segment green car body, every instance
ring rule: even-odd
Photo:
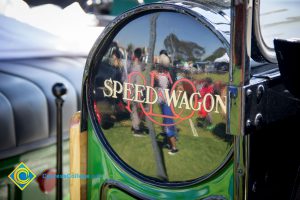
[[[111,180],[115,186],[120,185],[120,187],[108,187],[104,199],[136,199],[133,197],[140,197],[143,199],[204,199],[208,197],[214,198],[211,196],[222,197],[229,200],[233,199],[233,161],[232,159],[217,173],[203,182],[190,186],[179,188],[166,187],[164,188],[151,185],[138,180],[127,172],[125,171],[112,159],[98,139],[91,124],[89,122],[88,135],[88,163],[87,174],[97,177],[95,178],[91,178],[87,180],[87,199],[101,199],[101,189],[105,184],[109,184]],[[122,191],[128,187],[132,189],[135,193],[129,194]],[[124,188],[121,186],[127,186]]]

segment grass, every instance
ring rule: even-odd
[[[157,125],[154,126],[157,137],[157,142],[161,149],[167,175],[169,181],[182,181],[191,180],[205,175],[218,167],[222,163],[230,149],[231,141],[225,134],[225,126],[222,117],[216,114],[212,114],[216,126],[213,131],[209,131],[204,128],[197,127],[196,122],[196,114],[192,118],[193,123],[198,134],[198,138],[193,135],[188,119],[175,126],[180,129],[178,136],[177,147],[179,148],[179,152],[175,155],[168,155],[168,148],[163,148],[163,137],[158,134],[162,132],[161,126]],[[148,176],[158,178],[156,172],[156,165],[150,136],[146,135],[145,137],[135,137],[131,132],[131,122],[129,119],[115,124],[113,128],[104,131],[107,139],[117,154],[129,165],[136,170]],[[153,111],[157,111],[157,106]]]

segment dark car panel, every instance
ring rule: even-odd
[[[55,142],[56,126],[56,111],[55,98],[52,93],[52,86],[57,82],[61,82],[65,84],[68,90],[63,109],[63,131],[66,137],[69,127],[69,120],[73,113],[80,109],[80,86],[85,58],[69,58],[53,57],[49,58],[29,59],[9,61],[0,61],[0,113],[7,113],[0,116],[1,121],[0,128],[0,159],[9,157],[45,146]]]

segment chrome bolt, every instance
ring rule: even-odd
[[[251,89],[247,89],[246,93],[247,97],[250,97],[252,94],[252,90]]]
[[[259,103],[263,96],[264,92],[264,86],[263,85],[259,85],[257,89],[257,95],[256,93],[257,99],[257,103]]]
[[[257,185],[256,187],[257,183],[255,181],[252,186],[252,192],[254,192],[254,194],[257,190]]]
[[[243,175],[243,170],[242,169],[238,169],[237,172],[239,175]]]
[[[246,123],[246,127],[249,128],[251,127],[251,120],[249,119],[247,119]]]
[[[247,93],[246,91],[247,96],[250,96],[252,94],[252,90],[251,89],[247,89]]]
[[[257,128],[261,128],[261,127],[263,123],[263,117],[261,113],[258,113],[255,117],[254,124],[256,127]]]

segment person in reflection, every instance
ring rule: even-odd
[[[95,83],[96,87],[94,93],[96,101],[94,103],[94,107],[97,119],[99,123],[103,129],[109,129],[113,127],[115,122],[119,120],[120,116],[124,116],[124,108],[122,112],[122,95],[118,94],[116,99],[110,100],[106,99],[103,95],[103,91],[104,86],[103,84],[105,79],[109,78],[109,77],[120,82],[124,81],[122,77],[124,66],[123,68],[122,59],[125,56],[121,49],[115,41],[114,41],[109,49],[109,57],[101,62],[101,69],[107,72],[106,74],[97,74],[95,79]]]
[[[111,57],[110,62],[110,64],[115,67],[120,69],[121,68],[123,67],[122,58],[123,58],[123,54],[121,50],[118,46],[117,46],[113,48]]]
[[[201,108],[198,112],[197,125],[200,127],[206,128],[207,130],[211,130],[215,127],[212,124],[210,113],[206,112],[202,103],[202,98],[200,98],[199,101],[201,104]],[[203,80],[201,84],[200,91],[199,90],[201,97],[204,97],[207,93],[213,94],[214,90],[213,82],[211,78],[208,77]],[[205,107],[208,108],[212,107],[211,106],[211,99],[209,98],[207,98]]]
[[[132,108],[131,106],[132,113],[131,111],[132,129],[133,135],[138,137],[143,136],[145,136],[141,127],[142,127],[142,125],[138,110],[138,103],[134,102],[132,102]],[[142,62],[141,64],[142,58],[142,53],[143,53],[141,48],[136,48],[133,53],[132,59],[131,72],[141,72],[142,70]],[[141,84],[142,82],[140,76],[132,76],[131,83],[136,84]]]
[[[158,86],[158,93],[163,94],[159,95],[159,99],[161,111],[164,116],[170,116],[168,117],[163,117],[163,122],[166,126],[163,127],[167,137],[168,143],[168,145],[170,148],[169,154],[172,155],[176,154],[178,151],[176,144],[177,139],[176,136],[176,129],[175,125],[171,125],[175,123],[173,119],[172,120],[173,114],[171,108],[166,104],[165,100],[166,98],[162,95],[165,93],[159,91],[163,91],[166,89],[170,89],[171,85],[173,81],[170,73],[168,69],[171,63],[171,61],[166,51],[162,50],[158,59],[159,64],[159,68],[157,74],[156,72],[156,77]]]

